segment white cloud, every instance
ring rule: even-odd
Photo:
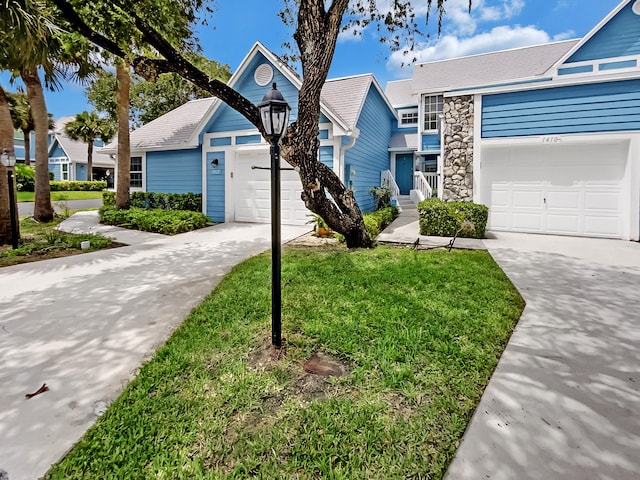
[[[417,62],[425,62],[465,56],[513,48],[521,47],[545,43],[556,40],[560,40],[560,34],[552,38],[544,31],[532,26],[498,26],[487,32],[464,38],[460,38],[454,35],[446,35],[440,38],[435,42],[418,47],[415,51],[405,54],[400,51],[392,54],[387,65],[388,69],[393,71],[408,63],[415,57]],[[565,39],[570,35],[567,31]]]

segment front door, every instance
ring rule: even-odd
[[[400,191],[400,195],[409,195],[410,191],[413,187],[413,154],[400,154],[396,156],[396,166],[395,179]]]

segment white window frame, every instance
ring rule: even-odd
[[[419,108],[412,108],[410,109],[402,109],[398,111],[398,128],[407,128],[418,127],[420,122]],[[415,119],[415,122],[408,123],[403,121],[410,118],[411,119]]]
[[[70,164],[67,162],[63,162],[65,163],[61,163],[60,176],[61,180],[66,181],[64,180],[68,181],[70,179],[69,175],[70,167],[69,169]]]
[[[437,132],[441,113],[442,115],[443,103],[443,94],[424,94],[422,100],[422,106],[423,110],[422,119],[422,131],[427,132]]]
[[[141,155],[132,155],[130,158],[130,191],[144,191],[144,172],[145,160],[144,155],[140,154]],[[140,159],[140,170],[133,170],[133,165],[132,161],[135,157]],[[140,174],[140,186],[133,186],[133,178],[132,174]]]

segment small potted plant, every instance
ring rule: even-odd
[[[314,224],[314,229],[315,235],[319,237],[330,237],[333,233],[332,229],[330,228],[322,218],[322,217],[316,214],[309,214],[310,220],[307,221],[306,224]]]

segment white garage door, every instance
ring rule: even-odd
[[[482,198],[489,201],[489,229],[553,234],[619,238],[623,233],[623,182],[628,151],[627,143],[610,144],[550,145],[519,147],[487,148],[482,153]]]
[[[243,222],[270,223],[271,219],[271,195],[270,170],[258,169],[251,169],[252,165],[265,168],[270,168],[270,161],[268,152],[265,153],[256,153],[238,154],[236,158],[236,177],[235,220]],[[309,212],[300,198],[301,190],[301,182],[297,172],[289,170],[281,170],[281,223],[285,225],[303,225],[310,219],[306,216]],[[282,168],[291,168],[286,162],[282,161]]]

